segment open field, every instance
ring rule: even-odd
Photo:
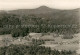
[[[74,38],[70,39],[63,39],[60,37],[58,37],[54,38],[52,34],[48,35],[45,35],[41,38],[46,39],[54,39],[56,41],[45,41],[45,44],[42,44],[42,46],[49,47],[51,47],[52,50],[56,49],[59,50],[69,50],[74,51],[78,50],[79,46],[79,42],[80,38],[79,40],[80,33],[77,34],[76,35],[75,33]],[[38,36],[37,33],[36,35]],[[62,43],[63,43],[63,44],[62,45]]]
[[[52,49],[63,50],[69,50],[73,51],[78,50],[78,44],[69,44],[65,45],[59,45],[53,48],[52,46]]]
[[[31,42],[31,39],[43,39],[44,40],[44,39],[53,39],[54,41],[45,41],[45,44],[42,44],[41,46],[45,46],[45,47],[51,47],[51,49],[53,50],[53,49],[57,49],[57,50],[71,50],[71,51],[75,51],[78,50],[79,47],[78,43],[79,44],[78,41],[79,41],[79,34],[76,34],[74,35],[74,38],[71,39],[62,39],[61,37],[53,37],[53,35],[51,34],[50,35],[44,35],[44,36],[41,36],[41,33],[30,33],[31,37],[29,38],[28,36],[25,36],[25,38],[21,38],[20,36],[19,38],[14,38],[10,34],[9,35],[0,35],[0,46],[4,46],[5,44],[8,44],[9,45],[9,44],[25,44],[28,45],[28,43],[30,43]],[[3,41],[4,39],[5,41]],[[20,40],[20,39],[22,39]],[[25,39],[26,38],[26,39]],[[28,40],[29,39],[29,40]]]
[[[68,50],[74,51],[78,50],[79,46],[78,48],[78,44],[73,44],[61,45],[57,45],[53,44],[49,45],[43,44],[45,45],[41,45],[47,47],[51,47],[52,50],[56,49],[57,50],[65,50],[70,51]]]

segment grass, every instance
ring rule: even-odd
[[[78,44],[69,44],[65,45],[59,45],[55,47],[50,48],[52,49],[63,50],[67,50],[70,51],[68,50],[74,51],[78,50],[78,46],[79,48]]]
[[[41,33],[29,33],[33,36],[32,37],[36,38],[37,37],[44,39],[50,39],[48,38],[56,40],[54,41],[49,41],[51,42],[47,41],[49,42],[46,41],[46,44],[41,45],[47,47],[51,47],[52,51],[53,49],[62,50],[69,50],[73,51],[78,50],[79,46],[77,42],[79,41],[80,32],[79,34],[75,34],[74,38],[72,39],[63,39],[60,37],[55,37],[57,38],[53,37],[53,35],[52,34],[48,35],[45,35],[41,37]],[[18,41],[18,39],[11,38],[13,37],[9,34],[7,35],[0,35],[0,43],[1,45],[1,40],[5,39],[6,38],[9,40],[15,40],[10,42],[10,43],[17,44],[25,44],[29,43],[29,41],[24,39],[21,40],[23,41]],[[54,42],[60,42],[58,43],[63,42],[70,42],[70,44],[61,44],[63,45],[57,44],[52,43]],[[2,44],[4,44],[3,42]]]

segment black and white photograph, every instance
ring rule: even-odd
[[[0,55],[80,55],[80,0],[0,0]]]

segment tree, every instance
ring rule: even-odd
[[[19,31],[20,33],[20,30],[18,29],[13,29],[11,33],[12,35],[12,37],[19,37],[20,35]]]
[[[29,28],[21,28],[20,36],[21,35],[23,37],[28,35],[29,33]]]
[[[28,35],[29,33],[29,29],[27,28],[17,28],[13,29],[11,33],[12,35],[12,37],[19,37],[19,36],[23,37]]]

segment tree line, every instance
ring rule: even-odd
[[[75,22],[73,24],[71,23],[70,25],[73,25],[73,24],[77,25],[75,29],[74,27],[71,26],[69,27],[66,27],[65,28],[61,26],[60,27],[54,27],[58,25],[69,25],[69,23],[66,24],[64,23],[58,22],[58,20],[52,19],[51,18],[48,19],[47,18],[43,19],[42,17],[36,17],[36,16],[25,16],[25,15],[22,15],[22,16],[16,15],[16,14],[7,14],[5,13],[1,15],[1,17],[0,17],[0,34],[12,34],[12,36],[20,35],[19,34],[25,36],[25,34],[23,34],[25,31],[23,31],[23,33],[21,33],[21,34],[20,33],[22,31],[22,29],[25,29],[28,28],[28,30],[29,32],[35,32],[35,33],[47,33],[47,32],[55,32],[55,33],[59,33],[59,34],[71,33],[71,34],[78,33],[79,32],[79,27],[78,24],[76,24]],[[10,27],[9,28],[4,26],[8,26],[11,25],[13,27],[11,28]],[[21,25],[27,25],[27,27],[23,27]],[[17,33],[16,35],[13,35],[13,33],[15,33],[16,32]],[[20,26],[16,28],[17,25]],[[17,31],[17,29],[19,29],[19,31]],[[54,26],[54,25],[56,25]],[[14,31],[14,30],[16,30]],[[14,32],[12,33],[12,32]],[[30,25],[30,26],[29,26]],[[19,32],[20,31],[20,32]]]

